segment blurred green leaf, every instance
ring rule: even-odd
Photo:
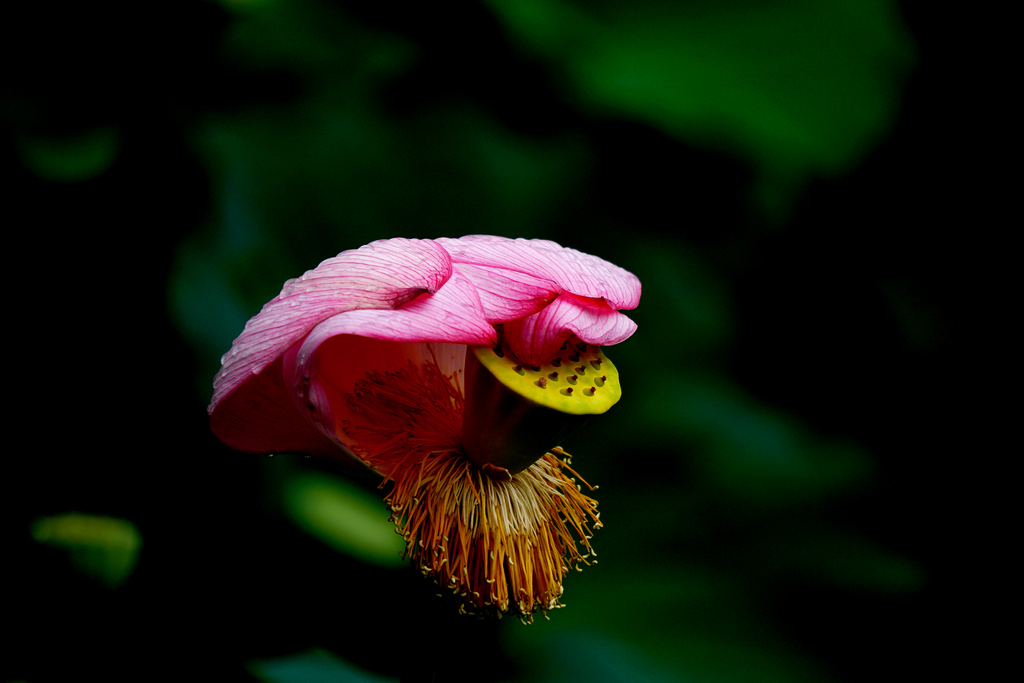
[[[120,148],[120,133],[115,126],[106,126],[83,131],[76,134],[57,136],[24,135],[18,141],[22,158],[26,166],[38,176],[47,180],[63,182],[74,182],[87,180],[105,171],[114,160]]]
[[[380,498],[372,496],[355,485],[343,480],[319,474],[297,474],[285,481],[284,498],[286,513],[301,528],[343,553],[373,564],[389,567],[405,566],[405,562],[400,557],[405,545],[388,518],[386,506]]]
[[[883,593],[902,593],[923,589],[925,579],[921,568],[910,560],[887,551],[867,539],[848,535],[830,529],[813,531],[801,530],[784,538],[771,534],[766,534],[760,562],[780,573],[833,586]]]
[[[584,175],[586,149],[572,136],[541,141],[511,133],[472,105],[460,105],[406,119],[383,118],[354,93],[342,99],[330,98],[209,122],[199,143],[223,177],[224,201],[239,201],[258,216],[264,233],[283,242],[300,243],[299,254],[309,253],[309,268],[329,253],[386,236],[432,237],[480,232],[528,236],[551,219],[567,184]],[[220,210],[225,213],[232,208],[226,204]]]
[[[531,629],[509,629],[503,633],[511,649],[529,663],[523,680],[540,681],[582,680],[613,683],[638,680],[663,682],[712,681],[723,683],[816,683],[829,680],[758,616],[756,600],[736,577],[718,576],[677,565],[670,567],[648,563],[632,566],[620,560],[618,569],[603,565],[585,571],[586,581],[574,581],[566,588],[568,607],[552,614],[550,621]]]
[[[630,339],[631,353],[638,357],[656,353],[666,338],[673,340],[673,359],[676,364],[689,362],[703,364],[733,343],[734,311],[726,283],[704,263],[698,254],[681,241],[672,242],[666,241],[653,242],[635,241],[627,247],[632,262],[642,265],[643,287],[642,305],[630,314],[641,329],[657,330],[657,334],[642,334]]]
[[[398,680],[369,673],[357,668],[332,654],[321,650],[312,650],[291,656],[274,659],[252,661],[248,665],[249,670],[259,679],[268,683],[388,683]]]
[[[763,203],[771,201],[770,191],[786,193],[799,186],[809,174],[839,174],[860,160],[892,123],[898,103],[899,88],[913,61],[914,48],[901,23],[895,3],[886,0],[786,1],[754,0],[670,2],[666,1],[570,3],[547,0],[495,0],[491,3],[513,36],[560,67],[583,101],[606,111],[643,120],[693,144],[732,150],[747,157],[761,172]]]
[[[118,586],[128,578],[136,565],[141,547],[141,536],[135,525],[125,519],[76,513],[58,515],[36,519],[32,524],[31,530],[32,536],[37,542],[67,551],[72,564],[79,572],[110,587]]]
[[[685,448],[710,482],[734,504],[765,506],[801,505],[833,495],[863,480],[870,471],[871,461],[865,452],[853,444],[822,439],[790,415],[762,404],[722,378],[697,372],[669,371],[655,389],[640,392],[632,408],[648,416],[647,438]]]
[[[383,97],[389,86],[417,63],[419,47],[396,33],[374,30],[353,19],[338,7],[312,2],[261,4],[245,12],[227,37],[226,59],[300,90],[245,110],[210,119],[196,142],[222,176],[223,186],[259,216],[265,231],[293,244],[308,245],[308,268],[327,255],[385,236],[431,237],[482,232],[528,236],[549,220],[566,184],[586,174],[587,148],[572,135],[541,140],[510,132],[472,101],[428,101],[407,111],[389,112]]]
[[[212,391],[212,379],[219,367],[217,360],[230,346],[233,340],[241,331],[249,315],[254,313],[241,298],[228,277],[230,271],[214,263],[214,253],[201,247],[197,241],[185,241],[179,249],[168,285],[169,310],[182,334],[190,342],[201,362],[197,378],[199,395],[207,399]]]

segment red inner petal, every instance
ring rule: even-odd
[[[386,476],[393,476],[404,464],[416,462],[426,454],[461,449],[464,402],[463,379],[466,347],[462,345],[391,342],[350,335],[340,335],[324,342],[318,350],[313,379],[318,393],[327,401],[336,438],[361,460]]]

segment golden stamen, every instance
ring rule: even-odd
[[[419,464],[423,477],[401,477],[387,498],[390,505],[403,510],[395,519],[396,531],[407,538],[407,553],[437,584],[449,586],[467,612],[481,614],[515,610],[525,621],[532,621],[533,612],[561,608],[562,581],[568,570],[590,562],[587,558],[595,554],[589,542],[591,527],[600,528],[595,501],[577,490],[563,471],[566,463],[551,452],[509,481],[495,481],[481,472],[479,468],[453,452],[431,455]],[[420,499],[420,505],[406,505],[413,496]],[[459,542],[451,545],[447,538],[459,538]]]

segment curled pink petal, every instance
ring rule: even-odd
[[[515,356],[527,364],[541,365],[553,356],[572,333],[585,342],[602,346],[616,344],[628,338],[636,329],[636,324],[626,316],[608,306],[601,299],[590,299],[563,293],[542,311],[527,317],[509,322],[504,325],[505,338]]]
[[[400,342],[449,342],[467,344],[492,344],[498,339],[495,330],[484,318],[476,291],[472,284],[458,272],[454,272],[444,287],[435,294],[422,296],[401,308],[393,310],[360,310],[347,312],[333,317],[317,325],[301,344],[296,362],[296,372],[303,373],[320,346],[329,338],[340,335],[351,335]]]
[[[210,407],[211,413],[228,395],[279,358],[291,345],[300,340],[319,322],[345,311],[372,309],[391,309],[405,304],[421,294],[437,292],[451,276],[452,266],[448,253],[434,241],[397,238],[375,242],[326,260],[300,277],[287,282],[279,295],[264,306],[260,313],[251,319],[222,360],[222,367],[214,381],[214,392]]]
[[[490,322],[496,324],[527,316],[539,311],[558,295],[559,289],[551,281],[524,273],[501,269],[496,269],[460,263],[455,269],[466,276],[477,289],[486,318]]]
[[[451,255],[453,262],[458,266],[465,264],[500,271],[512,280],[522,275],[534,280],[543,279],[552,282],[560,289],[580,296],[606,300],[611,307],[617,309],[633,309],[638,305],[641,291],[639,279],[633,274],[598,257],[561,246],[554,242],[546,240],[513,239],[486,235],[471,235],[456,239],[442,238],[437,240]]]

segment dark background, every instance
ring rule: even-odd
[[[780,1],[398,5],[256,0],[49,5],[18,9],[4,22],[0,155],[7,211],[9,393],[6,547],[4,680],[303,680],[628,681],[843,681],[915,679],[984,665],[973,640],[988,624],[972,607],[988,603],[987,552],[975,516],[989,498],[980,477],[998,458],[989,442],[1000,412],[986,386],[1004,375],[994,297],[1002,290],[1000,182],[989,159],[1005,145],[981,73],[997,65],[977,21],[924,3]],[[582,475],[601,486],[600,564],[566,578],[566,608],[533,625],[460,619],[411,569],[378,554],[346,550],[346,529],[378,534],[372,520],[348,516],[375,488],[344,489],[334,464],[295,457],[262,458],[231,452],[208,432],[205,408],[218,356],[282,283],[330,256],[378,238],[456,236],[473,233],[546,238],[606,258],[638,274],[644,286],[636,336],[611,351],[626,390],[621,404],[566,445]],[[291,502],[314,484],[327,487],[322,509],[339,524],[316,527]]]

